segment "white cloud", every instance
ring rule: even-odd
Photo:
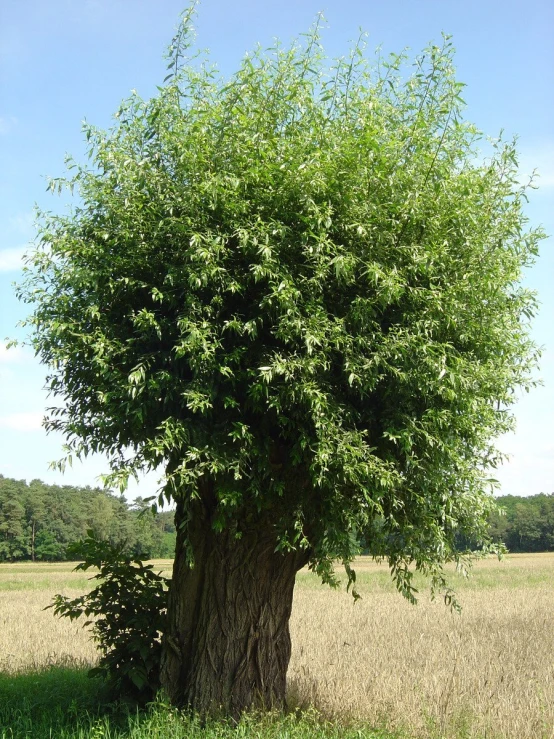
[[[21,212],[9,218],[9,226],[11,231],[18,234],[24,238],[31,238],[35,231],[35,214],[33,210]]]
[[[10,133],[17,124],[17,119],[13,116],[0,116],[0,135],[6,135]]]
[[[499,441],[499,447],[511,457],[498,469],[493,471],[491,476],[499,480],[501,487],[500,494],[529,495],[554,491],[554,448],[548,422],[536,415],[534,428],[527,424],[517,433],[504,436]]]
[[[26,38],[17,28],[12,26],[8,34],[4,33],[2,38],[0,38],[0,60],[5,59],[14,62],[19,60],[23,60],[27,53],[29,33]]]
[[[15,413],[2,416],[0,416],[0,428],[8,429],[16,431],[33,431],[42,429],[43,413]]]
[[[8,272],[21,270],[23,266],[23,257],[29,247],[27,246],[23,246],[19,247],[14,247],[0,250],[0,272]]]
[[[552,416],[554,412],[554,392],[553,357],[549,350],[543,358],[541,372],[545,382],[544,386],[538,387],[528,394],[524,393],[514,408],[517,424],[515,432],[504,435],[496,441],[502,451],[510,455],[510,459],[500,468],[493,471],[492,476],[501,481],[501,494],[530,495],[542,492],[549,493],[554,491],[554,435],[552,431]]]
[[[539,493],[550,493],[554,491],[554,457],[539,453],[535,455],[516,454],[499,469],[493,471],[491,476],[496,478],[500,483],[500,488],[496,493],[503,495],[535,495]]]
[[[554,140],[546,138],[542,140],[517,141],[516,147],[518,162],[518,182],[522,185],[527,185],[531,176],[535,171],[534,185],[541,189],[554,186]],[[473,161],[478,166],[489,162],[495,151],[493,146],[486,141],[482,141],[479,148],[479,152]]]
[[[531,145],[522,144],[520,151],[520,162],[519,169],[521,182],[526,183],[534,170],[537,170],[538,177],[536,178],[535,183],[540,189],[554,186],[554,141],[545,140]]]
[[[22,347],[16,346],[12,347],[8,349],[5,342],[0,341],[0,364],[14,363],[19,362],[27,358],[27,354]]]

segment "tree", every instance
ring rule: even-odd
[[[100,540],[105,540],[113,547],[121,549],[122,554],[145,558],[172,556],[175,542],[175,528],[171,520],[172,512],[155,512],[139,498],[137,508],[147,507],[147,515],[140,515],[138,510],[130,510],[124,496],[117,497],[109,492],[98,489],[46,485],[41,480],[33,480],[29,485],[23,480],[14,480],[0,476],[0,560],[62,560],[68,557],[68,544],[82,541],[90,530]]]
[[[0,498],[0,559],[5,559],[13,561],[25,556],[28,552],[24,528],[25,514],[25,510],[22,504],[17,500]]]
[[[46,508],[44,498],[44,486],[40,480],[32,480],[29,485],[29,489],[25,507],[26,519],[27,518],[30,537],[30,548],[31,560],[35,561],[37,554],[37,542],[40,541],[44,544],[44,537],[41,537],[41,530],[46,519]],[[51,543],[47,537],[46,542]],[[50,547],[45,548],[48,551]]]
[[[372,555],[387,558],[398,589],[413,599],[412,566],[429,575],[435,588],[446,588],[441,564],[464,557],[454,546],[458,533],[486,543],[488,514],[494,507],[488,476],[500,459],[492,440],[513,426],[510,410],[517,388],[530,386],[537,354],[527,332],[536,301],[520,284],[521,270],[533,261],[542,232],[526,229],[514,144],[496,140],[490,160],[478,157],[479,131],[463,119],[462,84],[455,80],[450,39],[418,56],[407,79],[404,55],[368,63],[361,39],[347,58],[327,65],[316,24],[304,43],[247,54],[237,74],[225,81],[202,56],[189,57],[192,8],[185,13],[168,53],[168,76],[154,98],[144,101],[134,94],[122,104],[108,132],[84,125],[91,164],[68,163],[69,177],[51,181],[52,191],[76,187],[81,200],[68,215],[42,214],[38,248],[30,258],[19,297],[33,304],[28,322],[35,352],[50,368],[48,387],[61,404],[50,412],[48,428],[65,434],[70,457],[104,451],[111,460],[110,485],[143,470],[164,468],[163,496],[176,502],[177,539],[161,679],[172,701],[204,712],[217,708],[236,714],[249,705],[282,705],[291,646],[288,627],[296,571],[307,564],[328,583],[335,584],[334,561],[343,562],[350,587],[356,578],[351,566],[362,533]]]
[[[506,496],[498,498],[498,502],[505,511],[505,515],[499,520],[492,517],[491,524],[491,534],[498,540],[504,541],[509,549],[516,552],[550,551],[554,550],[554,494],[548,495],[540,494],[526,497],[518,496]]]
[[[133,503],[134,524],[136,532],[136,541],[133,548],[133,554],[137,557],[142,559],[155,557],[172,558],[175,551],[176,535],[173,520],[173,513],[169,511],[161,512],[152,510],[151,502],[138,496]]]

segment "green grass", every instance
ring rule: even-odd
[[[92,588],[89,578],[83,576],[78,578],[73,577],[63,578],[49,579],[45,578],[39,579],[4,579],[0,580],[0,591],[22,591],[49,590],[54,588],[65,591],[69,589],[83,591]]]
[[[550,559],[545,559],[544,563],[540,562],[540,555],[535,555],[532,568],[520,556],[509,555],[499,561],[495,556],[484,560],[476,560],[467,577],[455,571],[454,566],[446,566],[447,580],[457,593],[468,591],[498,590],[502,589],[515,590],[523,589],[528,590],[544,586],[552,587],[552,565]],[[356,588],[361,593],[367,592],[388,593],[395,592],[396,588],[388,570],[385,565],[378,566],[371,563],[368,568],[369,559],[361,558],[354,566],[356,573]],[[322,587],[319,578],[313,573],[305,570],[298,573],[296,583],[307,589],[318,589]],[[422,596],[429,594],[429,582],[422,574],[414,573],[414,584]],[[346,583],[346,576],[337,568],[339,579]]]
[[[468,579],[455,571],[453,567],[447,568],[449,582],[458,593],[465,590],[528,589],[544,586],[551,586],[552,580],[551,560],[545,559],[544,564],[540,559],[540,555],[528,555],[534,566],[529,566],[525,555],[509,555],[500,561],[492,557],[482,561],[476,561]],[[32,563],[0,564],[0,591],[44,590],[55,589],[59,592],[67,589],[83,591],[91,588],[91,581],[94,571],[86,573],[72,571],[76,563],[65,562],[63,563]],[[361,558],[355,564],[357,575],[357,587],[360,592],[395,592],[395,587],[388,569],[385,565],[377,566],[370,562],[369,558]],[[297,574],[297,583],[303,587],[318,589],[322,587],[319,578],[305,569]],[[422,595],[429,591],[428,581],[416,572],[414,583]],[[155,570],[164,570],[165,575],[170,576],[170,561],[155,562]],[[337,570],[340,579],[346,580],[339,566]]]
[[[30,737],[38,739],[56,737],[80,736],[78,730],[83,726],[89,726],[107,710],[107,706],[101,699],[101,685],[98,681],[87,678],[87,670],[61,667],[53,667],[40,672],[29,672],[13,675],[0,675],[0,735],[1,739]]]
[[[253,715],[245,716],[238,724],[224,721],[202,723],[161,703],[155,704],[141,712],[119,705],[110,704],[104,695],[101,682],[87,677],[86,670],[56,667],[40,672],[32,672],[10,676],[0,675],[0,739],[247,739],[401,739],[399,735],[382,730],[325,721],[313,710],[301,713]]]

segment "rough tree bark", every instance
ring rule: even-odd
[[[203,715],[218,713],[234,716],[249,708],[283,707],[285,700],[286,677],[291,651],[289,625],[296,572],[309,560],[307,552],[275,553],[275,530],[261,519],[241,525],[240,539],[232,528],[219,533],[213,530],[208,505],[200,501],[188,527],[188,542],[194,554],[194,568],[188,566],[184,531],[178,527],[183,520],[182,506],[177,506],[176,519],[178,529],[176,553],[168,607],[168,627],[165,635],[161,674],[162,685],[173,705],[189,707]]]

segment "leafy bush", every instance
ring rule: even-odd
[[[153,567],[127,554],[122,546],[115,546],[96,538],[90,530],[85,541],[70,545],[68,551],[74,558],[83,560],[75,567],[75,571],[97,568],[98,572],[92,579],[98,581],[98,585],[89,593],[73,599],[57,594],[49,608],[53,608],[56,615],[68,617],[73,620],[83,615],[94,618],[85,621],[85,626],[92,625],[94,637],[99,643],[102,654],[98,666],[89,671],[89,676],[102,675],[117,698],[129,698],[143,704],[151,699],[159,687],[159,672],[161,656],[161,636],[164,630],[166,616],[168,579],[153,571]]]

